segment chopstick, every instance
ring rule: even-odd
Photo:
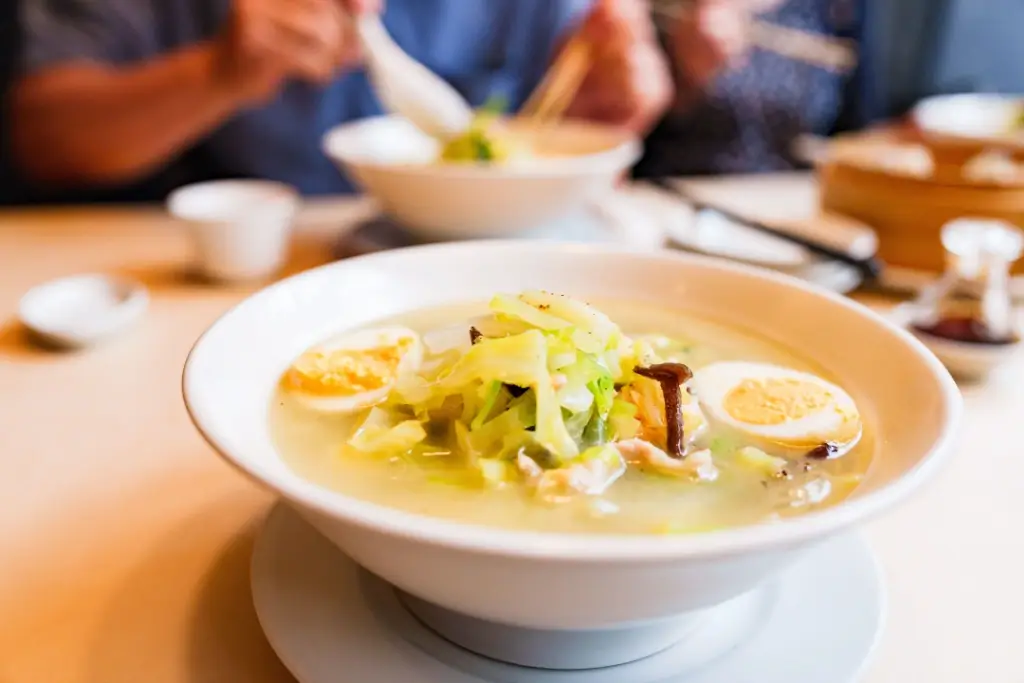
[[[569,107],[589,71],[590,65],[590,46],[581,36],[574,36],[565,47],[521,109],[518,116],[529,120],[535,124],[551,123],[557,120]]]
[[[695,211],[707,210],[716,212],[733,222],[795,244],[818,256],[843,263],[855,267],[867,280],[876,280],[881,274],[885,264],[875,256],[865,259],[855,257],[843,251],[785,231],[777,229],[764,223],[739,215],[727,209],[697,199],[683,188],[667,179],[655,178],[645,180],[685,201],[693,207]]]
[[[750,24],[750,41],[757,47],[790,59],[840,73],[850,72],[857,64],[857,50],[853,41],[830,37],[755,19]],[[690,2],[685,2],[669,5],[662,3],[656,3],[652,10],[656,20],[674,22],[692,10]]]

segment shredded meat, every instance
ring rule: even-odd
[[[528,481],[533,482],[543,475],[544,470],[533,458],[521,451],[517,457],[517,467]]]
[[[565,502],[580,494],[591,496],[601,494],[625,472],[626,464],[624,460],[610,461],[604,458],[596,458],[583,462],[576,462],[561,468],[545,470],[530,456],[520,453],[517,459],[517,467],[527,480],[535,489],[536,496],[544,501],[556,503]]]
[[[679,363],[661,363],[646,367],[635,367],[634,372],[639,375],[656,381],[660,384],[664,399],[667,430],[666,446],[668,455],[680,460],[686,457],[684,439],[684,431],[681,386],[692,377],[692,372],[686,365]]]
[[[649,442],[639,439],[630,439],[614,443],[614,445],[627,462],[648,466],[662,473],[679,476],[691,476],[703,481],[711,481],[717,478],[718,471],[713,462],[710,450],[706,449],[692,452],[684,459],[670,457],[667,453]]]

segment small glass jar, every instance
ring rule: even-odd
[[[1019,259],[1024,249],[1024,237],[1017,227],[1001,221],[965,218],[953,221],[942,227],[941,238],[946,254],[946,271],[937,283],[924,292],[918,301],[912,325],[917,331],[954,341],[987,344],[1008,344],[1018,341],[1014,312],[1009,290],[1010,270],[1013,263]]]

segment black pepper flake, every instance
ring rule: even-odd
[[[681,386],[692,377],[692,372],[686,365],[679,363],[662,363],[646,367],[635,367],[634,372],[639,375],[658,382],[661,387],[664,399],[667,430],[666,451],[672,458],[681,459],[685,457]]]
[[[475,344],[479,342],[483,338],[483,334],[476,328],[471,326],[469,330],[469,333],[471,344]]]
[[[839,448],[834,442],[825,442],[811,450],[805,455],[809,458],[823,460],[834,458],[838,454]]]

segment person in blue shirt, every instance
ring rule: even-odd
[[[325,131],[339,123],[381,113],[381,109],[362,69],[352,16],[361,12],[381,12],[380,0],[22,0],[23,49],[10,103],[12,153],[20,176],[37,196],[77,194],[91,198],[157,198],[181,183],[219,177],[259,177],[289,182],[306,194],[345,193],[353,188],[321,151],[320,140]],[[557,49],[573,31],[584,32],[594,49],[593,67],[569,113],[642,131],[653,124],[671,101],[671,78],[644,0],[389,0],[382,20],[403,49],[450,82],[475,106],[496,95],[518,108],[539,81]]]

